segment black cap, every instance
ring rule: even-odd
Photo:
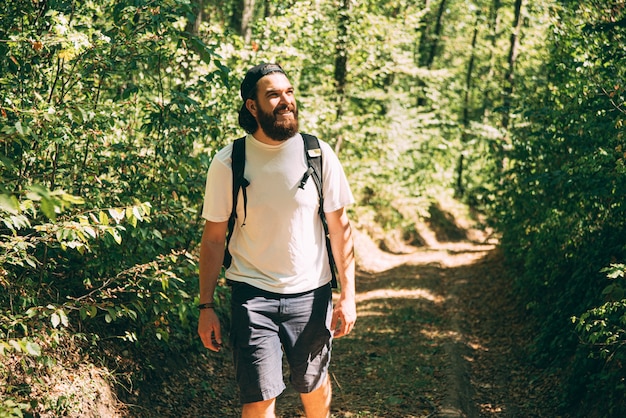
[[[252,96],[257,82],[263,77],[272,73],[280,73],[285,74],[284,70],[278,64],[270,63],[263,63],[250,68],[247,72],[241,85],[240,91],[242,99],[245,101]]]

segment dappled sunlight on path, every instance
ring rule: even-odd
[[[480,259],[489,251],[496,247],[492,244],[474,244],[466,242],[450,243],[440,243],[426,248],[408,247],[413,251],[401,254],[392,254],[382,250],[364,233],[360,231],[355,231],[354,236],[356,251],[357,263],[360,271],[368,273],[380,273],[404,264],[415,265],[436,263],[445,267],[454,267],[472,263]]]
[[[456,379],[461,354],[450,348],[466,339],[448,312],[449,305],[455,296],[449,292],[452,277],[459,278],[494,249],[494,245],[482,245],[465,242],[439,244],[427,248],[405,247],[407,251],[401,254],[393,254],[383,251],[363,232],[355,230],[355,244],[357,255],[357,307],[359,316],[355,330],[348,336],[334,342],[331,372],[334,387],[333,417],[369,416],[374,417],[429,417],[459,411],[459,399],[450,400],[449,387],[460,393],[463,383]],[[297,397],[293,394],[284,396],[292,399],[291,406],[278,404],[283,418],[298,417]]]

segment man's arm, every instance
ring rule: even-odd
[[[354,248],[350,223],[344,208],[325,214],[327,219],[330,241],[333,254],[337,268],[341,292],[338,300],[334,307],[331,328],[334,332],[334,337],[338,338],[347,334],[353,329],[357,316],[356,312],[355,289],[355,265]]]
[[[227,222],[214,222],[206,221],[201,241],[199,261],[199,274],[200,304],[211,303],[214,301],[214,292],[217,284],[217,280],[222,267],[225,245],[225,240],[227,228]],[[209,308],[200,310],[198,329],[198,333],[205,347],[213,351],[219,351],[222,344],[220,323],[214,309]]]

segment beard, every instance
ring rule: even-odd
[[[296,105],[292,106],[282,106],[278,107],[272,112],[265,112],[259,105],[257,115],[259,124],[267,136],[277,141],[284,141],[294,136],[299,131],[298,112]],[[294,118],[285,118],[278,121],[278,113],[285,109],[291,109]]]

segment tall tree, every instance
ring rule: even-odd
[[[429,13],[429,19],[422,24],[419,50],[418,61],[418,65],[423,68],[432,69],[433,64],[440,44],[440,39],[443,26],[443,18],[446,7],[447,0],[441,0],[435,16]],[[425,4],[425,8],[430,7],[430,2],[427,0]]]
[[[193,18],[190,18],[186,26],[186,31],[189,35],[194,36],[198,36],[200,31],[200,27],[202,23],[203,19],[204,9],[204,0],[196,0],[191,2],[192,14]]]
[[[343,108],[345,97],[346,80],[348,71],[347,65],[348,61],[349,37],[350,10],[351,4],[351,0],[342,0],[339,9],[337,25],[337,38],[335,46],[335,59],[334,80],[336,95],[336,117],[338,121],[343,113]],[[339,153],[342,142],[342,137],[340,136],[337,141],[335,147],[335,151]]]
[[[241,32],[240,32],[244,39],[244,42],[246,45],[250,43],[252,35],[252,26],[254,14],[255,4],[255,0],[243,0],[243,6],[241,24]]]
[[[418,65],[429,70],[432,69],[440,44],[441,33],[443,28],[443,18],[446,7],[447,0],[442,0],[433,19],[428,19],[422,26],[419,46],[418,61]],[[418,97],[417,105],[422,106],[427,103],[423,94]],[[429,8],[430,4],[429,0],[426,0],[425,4],[425,8]],[[420,86],[424,88],[424,83],[420,81]]]
[[[255,7],[255,0],[235,0],[231,15],[230,24],[231,28],[244,38],[244,43],[249,44],[251,40],[252,30],[252,25],[254,17]]]
[[[508,56],[508,67],[505,76],[503,91],[503,104],[502,127],[505,132],[505,136],[509,127],[511,114],[512,98],[514,90],[515,68],[518,54],[519,44],[519,37],[522,21],[521,16],[522,4],[523,0],[515,0],[514,11],[514,19],[510,39],[510,46]]]
[[[462,121],[461,145],[464,146],[468,139],[471,119],[470,115],[471,107],[471,95],[473,74],[475,65],[477,42],[481,18],[481,12],[478,7],[476,10],[476,16],[471,44],[470,51],[470,57],[468,61],[466,74],[461,123]],[[458,197],[462,197],[465,191],[463,182],[465,150],[461,149],[457,165],[457,175],[456,188],[455,192]]]
[[[488,55],[488,64],[485,72],[487,80],[493,80],[495,73],[495,60],[497,48],[499,16],[499,11],[501,7],[501,0],[493,0],[490,6],[488,23],[489,27],[489,33],[488,37],[490,44]],[[486,88],[483,92],[483,104],[481,112],[485,118],[488,116],[490,110],[493,106],[490,95],[492,93],[491,89]]]

